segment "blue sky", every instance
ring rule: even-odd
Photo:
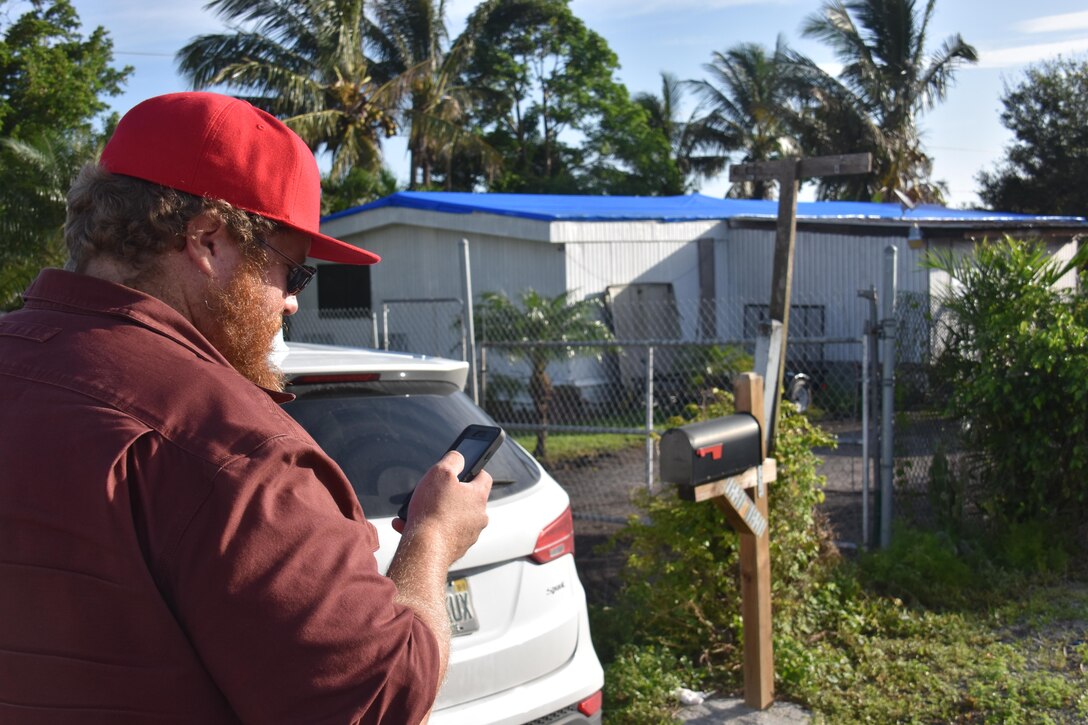
[[[1010,0],[939,0],[930,30],[929,47],[935,48],[948,36],[958,32],[981,53],[979,65],[961,69],[945,103],[921,117],[926,147],[935,160],[935,178],[948,181],[950,206],[977,203],[975,174],[997,161],[1011,135],[1000,125],[1000,98],[1006,83],[1017,84],[1027,65],[1059,56],[1088,57],[1088,13],[1083,0],[1041,0],[1031,3]],[[801,21],[820,7],[820,0],[572,0],[572,11],[606,39],[622,64],[618,75],[632,94],[642,91],[660,92],[660,71],[670,71],[682,79],[700,79],[713,51],[726,49],[739,42],[758,42],[771,47],[779,34],[818,62],[831,64],[834,58],[820,45],[800,38]],[[203,9],[205,0],[73,0],[85,28],[102,25],[114,39],[117,63],[136,68],[124,94],[112,102],[121,113],[148,96],[187,88],[174,69],[173,54],[195,35],[223,31],[223,25],[212,13]],[[387,162],[403,181],[408,174],[403,139],[394,139],[385,148]],[[476,2],[471,0],[448,0],[451,32],[455,33]],[[700,192],[720,196],[728,184],[724,177],[704,183]]]

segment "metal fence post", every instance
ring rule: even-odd
[[[868,549],[870,542],[869,507],[870,485],[870,464],[869,451],[871,434],[869,416],[869,351],[867,335],[863,335],[861,339],[862,363],[861,361],[862,379],[861,389],[862,393],[861,407],[862,411],[862,528],[861,545],[863,549]]]
[[[654,445],[653,440],[654,418],[653,412],[654,402],[653,376],[654,372],[654,347],[648,345],[646,359],[646,436],[645,442],[646,458],[646,473],[647,491],[652,493],[653,489]]]
[[[878,439],[877,431],[872,429],[877,418],[876,404],[879,399],[876,389],[879,379],[879,323],[878,294],[875,286],[871,285],[868,290],[858,290],[858,297],[868,300],[869,316],[864,335],[865,357],[868,367],[866,371],[867,386],[865,392],[869,407],[865,410],[867,423],[864,432],[865,442],[870,443]],[[866,474],[870,469],[879,482],[880,460],[880,445],[869,445],[865,463]],[[879,525],[879,511],[876,511],[878,527]],[[866,537],[870,533],[866,530]]]
[[[484,406],[488,403],[487,393],[487,377],[488,373],[487,346],[485,342],[481,342],[479,350],[480,360],[480,396]]]
[[[882,390],[881,425],[881,547],[886,548],[890,545],[891,531],[893,475],[894,466],[893,451],[894,381],[895,359],[895,315],[897,252],[895,245],[889,245],[885,248],[884,271],[884,297],[882,301]]]
[[[469,377],[473,401],[478,405],[480,401],[478,383],[478,375],[473,314],[473,294],[471,280],[471,273],[469,241],[463,237],[461,241],[462,252],[463,296],[463,330],[467,331],[467,341],[468,349],[462,348],[463,356],[469,361]]]
[[[382,349],[387,350],[389,349],[389,305],[386,303],[382,303],[382,317],[383,339]]]

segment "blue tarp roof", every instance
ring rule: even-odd
[[[666,197],[551,195],[454,192],[419,192],[403,191],[373,202],[324,217],[324,222],[384,207],[397,207],[455,214],[483,213],[548,221],[612,221],[647,220],[670,222],[728,219],[776,219],[778,201],[724,199],[697,194]],[[901,221],[968,224],[979,223],[1066,224],[1078,226],[1088,224],[1083,217],[1041,216],[989,211],[953,209],[931,205],[920,205],[910,211],[899,204],[861,202],[827,201],[823,202],[798,202],[797,219],[811,221]]]

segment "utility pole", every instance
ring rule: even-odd
[[[872,166],[872,155],[863,153],[805,158],[791,158],[732,165],[729,178],[731,182],[774,180],[779,184],[779,201],[772,275],[770,319],[782,323],[782,352],[778,360],[777,370],[756,371],[764,376],[767,386],[765,393],[771,400],[772,419],[767,422],[770,429],[769,455],[774,452],[779,416],[779,401],[785,368],[796,230],[796,207],[800,181],[809,178],[870,173]]]

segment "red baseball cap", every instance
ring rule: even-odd
[[[100,166],[112,173],[131,176],[199,196],[219,199],[308,235],[312,242],[309,256],[333,262],[366,265],[381,261],[377,254],[320,233],[320,176],[314,156],[301,138],[275,117],[243,101],[226,95],[204,92],[185,92],[157,96],[139,103],[123,116],[100,158]]]

